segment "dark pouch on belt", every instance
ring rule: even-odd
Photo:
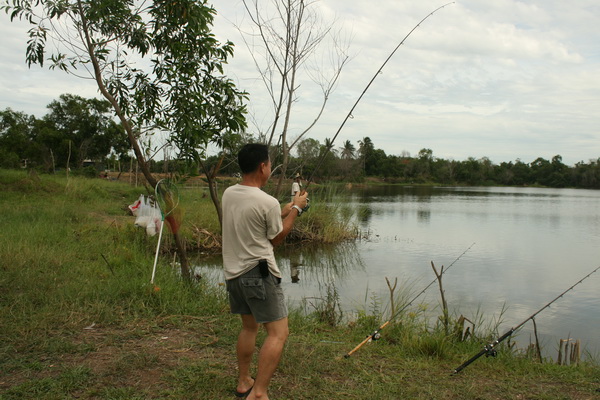
[[[267,278],[269,275],[269,268],[267,260],[263,259],[261,259],[258,264],[259,270],[262,278]]]

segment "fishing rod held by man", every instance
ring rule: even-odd
[[[396,52],[404,43],[407,39],[422,23],[439,10],[455,3],[454,0],[441,6],[432,11],[416,24],[391,52],[387,58],[373,76],[364,89],[348,113],[339,127],[323,153],[317,161],[316,166],[313,170],[307,181],[306,186],[303,191],[307,189],[312,182],[315,174],[320,168],[325,158],[333,146],[334,142],[345,125],[348,119],[354,118],[353,113],[355,109],[376,78],[381,74],[384,67]]]

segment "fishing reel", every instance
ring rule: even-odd
[[[310,206],[310,200],[308,197],[306,200],[306,205],[302,210],[303,213],[308,211]]]
[[[497,351],[493,345],[487,345],[483,348],[486,352],[486,357],[496,357],[497,355]]]
[[[306,201],[307,201],[305,208],[301,208],[297,205],[292,205],[292,209],[293,208],[297,209],[298,213],[298,216],[300,216],[309,209],[310,205],[310,201],[307,197]]]
[[[370,336],[370,340],[368,341],[375,341],[380,339],[381,337],[381,335],[379,331],[374,331]]]

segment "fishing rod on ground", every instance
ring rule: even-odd
[[[302,189],[302,193],[304,193],[314,178],[315,172],[319,170],[326,156],[333,147],[333,144],[349,118],[353,118],[353,111],[361,100],[376,78],[382,71],[385,66],[400,47],[415,30],[427,19],[439,10],[455,2],[450,2],[443,5],[431,12],[416,24],[394,49],[374,75],[356,101],[346,116],[330,142],[319,159],[316,166],[313,170],[307,181],[306,186]]]
[[[405,310],[430,287],[439,279],[437,277],[431,282],[399,310],[394,313],[390,318],[369,335],[351,351],[344,355],[344,358],[348,358],[354,353],[367,343],[373,341],[380,339],[380,331],[386,327],[398,316]],[[447,272],[455,263],[475,245],[475,241],[462,253],[444,270],[442,269],[440,276]]]
[[[600,269],[600,266],[599,266],[555,298],[519,324],[509,330],[490,344],[485,345],[483,349],[458,367],[452,372],[452,375],[457,374],[465,368],[483,355],[495,357],[497,354],[495,347],[504,340],[510,336],[518,329],[530,320],[534,320],[535,316],[540,313],[567,293],[594,273]]]

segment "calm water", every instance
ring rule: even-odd
[[[490,322],[498,319],[504,306],[500,334],[517,325],[600,265],[600,191],[524,188],[401,187],[389,186],[349,191],[343,203],[357,211],[357,223],[364,239],[352,244],[325,249],[303,248],[279,254],[279,264],[285,276],[284,288],[291,304],[304,304],[309,311],[316,298],[325,296],[327,285],[334,284],[338,291],[343,310],[350,315],[357,310],[384,312],[388,303],[389,292],[385,279],[398,280],[398,292],[406,293],[411,299],[435,279],[431,265],[432,260],[438,269],[443,265],[447,267],[475,243],[443,276],[446,299],[452,312],[474,320],[479,314]],[[581,339],[583,347],[597,359],[600,353],[600,270],[576,287],[536,317],[538,332],[546,356],[556,356],[559,338]],[[439,292],[436,282],[414,304],[426,303],[434,316],[439,314]],[[533,324],[529,321],[516,337],[520,347],[528,345],[533,331]],[[222,280],[218,261],[203,267],[204,272]]]

